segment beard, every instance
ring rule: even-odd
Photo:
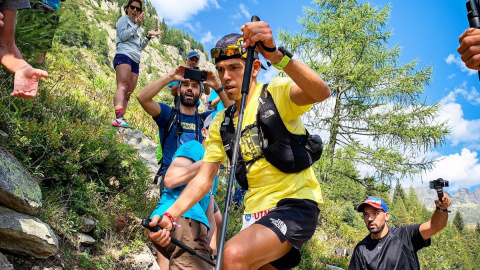
[[[377,234],[383,231],[383,230],[385,226],[385,223],[383,226],[379,227],[375,222],[375,225],[377,225],[376,228],[373,228],[367,227],[371,234]]]
[[[198,102],[199,98],[199,94],[193,94],[193,99],[191,100],[186,100],[185,96],[185,92],[184,91],[180,91],[180,103],[184,105],[184,106],[191,107],[196,106]]]

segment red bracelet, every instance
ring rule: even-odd
[[[163,215],[167,216],[170,220],[172,223],[174,227],[181,227],[181,225],[175,222],[175,221],[171,215],[169,213],[165,212]]]

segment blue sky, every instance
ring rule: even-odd
[[[374,6],[382,7],[390,3],[390,18],[387,27],[393,30],[393,34],[388,43],[393,46],[398,44],[402,49],[400,57],[400,64],[405,64],[418,58],[418,67],[433,66],[434,70],[430,84],[425,90],[427,104],[439,103],[443,106],[438,121],[448,121],[453,132],[447,137],[444,145],[432,150],[428,155],[437,160],[435,168],[422,176],[402,180],[405,186],[429,185],[425,182],[441,177],[450,181],[450,192],[462,187],[474,188],[480,186],[480,163],[479,159],[480,145],[480,84],[477,73],[469,70],[463,65],[457,52],[459,35],[469,26],[466,17],[465,0],[415,1],[411,0],[379,1],[381,0],[369,1]],[[165,18],[168,25],[183,29],[196,39],[203,43],[207,51],[214,46],[216,41],[225,34],[240,31],[240,26],[249,21],[252,15],[257,15],[264,21],[268,22],[276,35],[281,28],[290,32],[302,31],[298,19],[304,16],[303,7],[315,7],[309,0],[279,0],[275,1],[245,0],[240,1],[220,0],[187,0],[181,1],[159,0],[151,0],[161,18]],[[275,70],[271,68],[260,77],[260,81],[267,81],[275,75]]]

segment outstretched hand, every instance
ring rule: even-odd
[[[157,27],[155,30],[150,30],[147,35],[148,36],[150,37],[155,36],[161,35],[164,31],[163,30],[159,31]]]
[[[166,229],[163,226],[163,229],[157,232],[153,232],[147,229],[146,232],[149,238],[156,243],[162,247],[164,247],[170,244],[171,240],[170,235],[170,231]],[[159,223],[160,219],[160,216],[156,215],[152,218],[152,220],[149,224],[149,226],[153,227],[159,225],[161,228],[162,226],[160,225],[164,223]]]
[[[48,74],[46,71],[34,68],[30,66],[27,66],[15,72],[14,87],[14,91],[9,95],[24,98],[32,98],[36,96],[38,89],[38,82],[41,77],[47,78]]]

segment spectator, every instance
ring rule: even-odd
[[[131,128],[131,124],[128,124],[124,117],[130,97],[136,87],[139,74],[139,67],[141,52],[147,45],[152,37],[164,33],[157,29],[149,31],[146,36],[142,39],[142,30],[140,27],[144,18],[143,7],[143,2],[140,0],[129,0],[127,4],[124,8],[126,15],[120,18],[116,24],[117,32],[116,42],[117,50],[113,64],[116,71],[117,87],[114,97],[115,118],[111,124],[116,127],[124,127]]]

